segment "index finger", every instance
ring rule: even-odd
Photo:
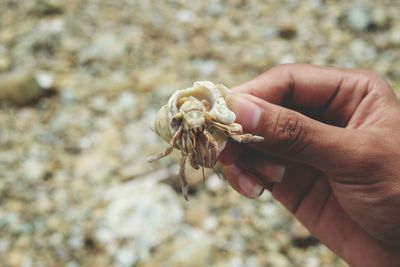
[[[231,89],[239,93],[248,93],[274,104],[281,105],[287,102],[296,105],[312,108],[319,108],[326,107],[336,96],[344,83],[349,83],[349,70],[305,64],[283,64],[272,68],[255,78]]]

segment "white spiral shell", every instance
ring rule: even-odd
[[[229,125],[235,121],[236,117],[235,113],[230,110],[226,105],[225,98],[229,89],[223,85],[219,84],[216,85],[209,81],[197,81],[189,88],[178,90],[169,98],[168,103],[161,108],[153,121],[151,126],[152,130],[167,142],[169,142],[176,131],[177,131],[171,122],[173,118],[179,111],[177,104],[177,102],[180,98],[185,97],[192,96],[200,100],[206,100],[210,106],[209,114],[218,122]],[[226,143],[228,137],[222,135],[217,138],[220,145],[220,150],[222,150]]]

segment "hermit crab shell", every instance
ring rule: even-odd
[[[209,81],[197,81],[189,88],[178,90],[171,96],[167,104],[160,109],[151,126],[152,130],[165,140],[167,142],[169,142],[174,134],[177,130],[172,122],[173,118],[179,111],[177,104],[180,98],[192,96],[201,101],[206,100],[210,107],[209,114],[213,117],[215,121],[228,125],[232,124],[235,121],[236,117],[235,113],[228,108],[226,104],[225,98],[229,90],[228,88],[221,84],[216,85]],[[220,152],[224,147],[229,137],[218,132],[214,132],[213,135],[219,145]]]

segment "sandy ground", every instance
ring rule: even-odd
[[[234,267],[347,266],[324,246],[320,244],[285,210],[266,193],[257,201],[250,201],[240,196],[214,175],[194,188],[188,203],[184,201],[174,180],[177,172],[175,160],[171,157],[150,165],[145,160],[148,155],[163,148],[166,144],[149,130],[149,121],[174,90],[190,86],[195,80],[208,80],[232,86],[249,79],[278,63],[310,63],[352,68],[369,68],[381,74],[396,88],[400,87],[400,8],[397,0],[375,1],[246,1],[242,0],[176,1],[119,1],[0,0],[0,266],[123,266],[205,266]]]

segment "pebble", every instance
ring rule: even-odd
[[[157,267],[161,266],[166,267],[198,267],[211,266],[212,258],[212,238],[201,231],[189,228],[184,230],[184,233],[174,239],[174,241],[170,244],[166,244],[160,247],[151,259],[139,267]]]
[[[373,60],[376,58],[377,54],[375,48],[368,43],[361,39],[356,39],[350,43],[350,49],[349,49],[352,56],[352,59],[354,59],[359,62],[361,62],[369,60]]]
[[[0,54],[0,72],[4,72],[9,70],[11,66],[11,62],[10,58],[5,55],[1,53]]]
[[[64,1],[60,0],[35,0],[35,2],[32,8],[33,12],[34,12],[39,15],[52,15],[62,13],[64,8]]]
[[[106,97],[102,95],[96,95],[98,96],[94,96],[90,103],[91,104],[91,108],[96,111],[100,112],[104,112],[108,109],[107,108],[108,101]]]
[[[61,90],[60,97],[60,102],[64,105],[70,105],[74,103],[77,99],[77,96],[74,91],[67,88],[62,91]]]
[[[34,158],[32,158],[24,161],[21,167],[22,173],[22,178],[33,182],[38,181],[44,177],[46,173],[47,169],[45,165],[40,161]]]
[[[43,89],[51,89],[54,85],[54,76],[51,74],[47,72],[38,72],[37,74],[36,72],[35,78],[38,85]]]
[[[108,63],[116,63],[123,57],[125,49],[125,45],[122,38],[110,33],[103,33],[96,36],[95,37],[90,45],[82,50],[79,54],[79,61],[84,64],[92,62],[97,61]]]
[[[280,22],[278,26],[278,33],[281,38],[287,39],[291,39],[295,37],[297,33],[297,28],[295,24],[290,20],[285,20],[281,22]]]
[[[389,28],[390,28],[391,21],[389,15],[388,17],[388,12],[384,9],[377,7],[373,9],[371,13],[371,18],[372,26],[377,30],[386,30]]]
[[[304,1],[250,1],[233,0],[194,1],[116,1],[9,0],[0,13],[0,99],[0,195],[1,263],[10,266],[102,266],[131,267],[172,265],[177,266],[257,267],[264,266],[319,266],[346,267],[328,248],[314,240],[300,225],[293,225],[294,217],[267,191],[257,200],[247,200],[214,175],[204,181],[200,172],[187,171],[192,189],[188,203],[183,199],[178,178],[176,185],[171,178],[178,177],[179,167],[171,156],[154,164],[146,163],[146,156],[165,148],[166,144],[148,129],[150,120],[174,91],[206,78],[218,83],[234,85],[247,81],[278,63],[309,62],[345,67],[369,68],[381,73],[393,87],[400,88],[400,36],[400,20],[397,0],[389,0],[382,6],[370,0],[354,3],[338,0],[331,6],[320,0]],[[10,86],[4,86],[4,77],[19,76]],[[43,100],[50,88],[55,88],[59,94]],[[25,77],[22,72],[32,72]]]
[[[357,32],[366,31],[371,24],[372,21],[370,12],[369,11],[366,7],[360,6],[354,6],[347,11],[346,17],[346,21],[349,28],[353,31]]]
[[[203,220],[203,224],[202,226],[204,230],[209,231],[213,231],[218,229],[218,219],[215,217],[213,217],[209,216]]]
[[[291,225],[291,232],[293,237],[297,239],[305,239],[310,237],[311,235],[310,233],[301,223],[296,220],[294,220],[294,221]]]
[[[317,257],[311,256],[309,258],[308,256],[305,260],[304,266],[311,267],[317,267],[321,266],[321,262]]]
[[[137,98],[133,93],[126,91],[127,92],[122,92],[112,104],[111,102],[111,113],[115,113],[115,115],[120,116],[128,112],[137,111],[139,111],[139,102]]]
[[[219,178],[217,174],[212,174],[207,178],[205,182],[206,188],[212,192],[216,192],[222,189],[223,188],[225,183],[224,182],[221,178]]]
[[[126,183],[111,189],[107,196],[108,205],[105,214],[96,231],[96,235],[99,241],[107,247],[107,251],[116,257],[119,266],[130,266],[135,264],[139,260],[143,261],[149,258],[151,249],[159,245],[167,238],[172,236],[178,231],[183,219],[183,210],[176,194],[168,185],[151,182],[151,180],[145,180]]]
[[[296,59],[293,55],[289,54],[288,54],[286,55],[285,55],[279,59],[279,64],[291,64],[296,63]]]
[[[282,223],[282,219],[279,215],[281,211],[280,210],[278,206],[274,203],[264,203],[260,208],[260,212],[261,214],[264,218],[264,220],[269,222],[270,226],[275,227],[281,224]]]
[[[391,43],[392,44],[396,46],[400,46],[400,24],[395,27],[392,28],[390,32],[389,39]]]
[[[261,32],[262,36],[266,38],[267,39],[272,39],[277,37],[279,33],[277,28],[276,27],[268,26],[264,28],[263,28]]]
[[[179,21],[183,23],[188,23],[192,22],[195,18],[195,15],[189,10],[181,10],[183,11],[179,11],[176,16]]]
[[[212,60],[202,60],[200,61],[195,61],[194,64],[195,69],[198,71],[200,77],[202,77],[202,79],[206,79],[216,72],[217,68],[218,68],[218,64],[216,61]]]
[[[80,144],[80,148],[85,150],[85,152],[79,155],[76,159],[77,162],[75,166],[74,173],[79,177],[84,177],[92,181],[101,181],[107,178],[118,166],[117,160],[112,157],[116,150],[121,146],[120,142],[121,142],[119,135],[115,128],[110,127],[101,132],[98,136],[94,137],[82,138]]]
[[[17,71],[8,72],[0,74],[0,102],[8,102],[19,105],[24,105],[29,104],[38,99],[45,94],[45,90],[39,86],[35,77],[35,73],[31,70],[19,70]]]
[[[281,267],[286,267],[291,266],[289,259],[284,255],[280,254],[282,253],[274,252],[267,252],[265,257],[267,262],[268,266]]]

